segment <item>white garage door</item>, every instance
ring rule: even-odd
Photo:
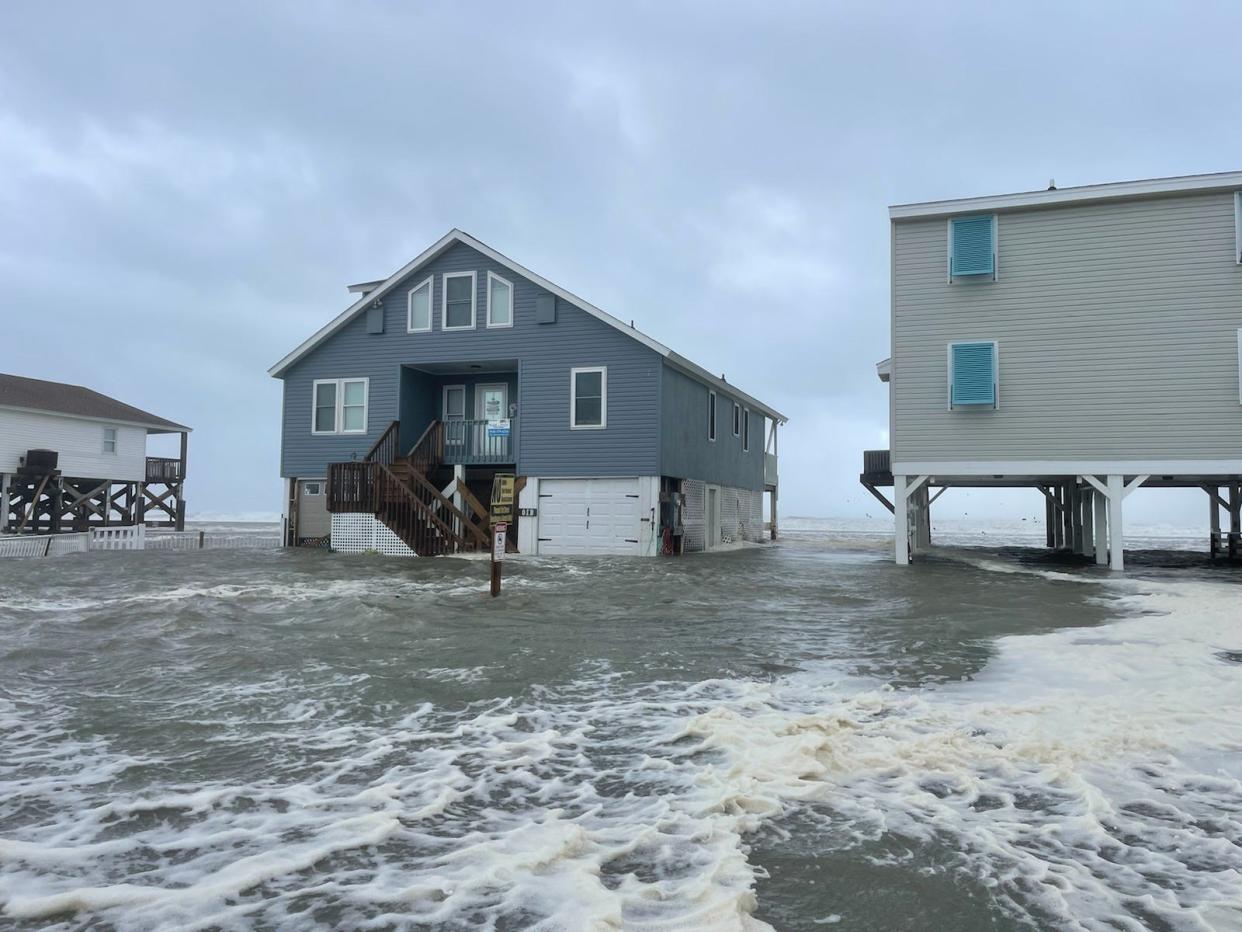
[[[539,553],[548,555],[607,554],[637,555],[639,551],[640,507],[638,479],[541,479],[539,485],[538,525]]]

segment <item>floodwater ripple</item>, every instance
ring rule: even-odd
[[[1238,584],[1218,573],[1112,581],[1093,569],[983,556],[970,550],[900,571],[872,548],[833,547],[814,534],[775,546],[680,560],[516,560],[508,565],[504,598],[486,599],[486,564],[465,560],[406,561],[281,551],[80,555],[53,564],[0,567],[0,916],[20,927],[212,928],[873,929],[914,928],[1226,929],[1242,924],[1242,667],[1227,658],[1242,649]]]

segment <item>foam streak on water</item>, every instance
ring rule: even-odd
[[[1242,645],[1236,585],[1206,581],[1123,586],[1108,624],[995,635],[986,660],[962,678],[888,676],[850,656],[850,636],[834,635],[828,650],[808,627],[796,660],[781,653],[779,671],[756,676],[742,650],[693,675],[640,675],[665,654],[646,644],[638,660],[579,628],[587,646],[557,669],[541,654],[542,677],[516,672],[535,632],[479,612],[481,583],[471,566],[388,582],[400,613],[376,604],[375,581],[273,581],[274,563],[257,578],[178,583],[162,603],[143,592],[6,592],[15,637],[3,669],[30,673],[0,681],[0,903],[8,920],[72,928],[92,915],[120,928],[247,928],[257,924],[369,928],[752,929],[769,927],[866,927],[868,912],[837,891],[796,922],[760,894],[785,895],[762,855],[784,849],[940,877],[979,892],[1001,924],[1084,929],[1218,929],[1242,926],[1242,666],[1221,658]],[[390,624],[431,608],[463,611],[472,628],[418,628],[419,654],[396,664],[349,662]],[[515,611],[547,612],[562,595],[572,605],[613,571],[605,565],[521,572]],[[117,676],[105,671],[108,638],[91,619],[126,598],[129,639],[150,638],[141,650],[115,642]],[[801,627],[831,623],[795,601],[754,657],[772,660]],[[1091,601],[1111,588],[1037,577],[998,583],[1051,593]],[[93,659],[36,627],[54,616],[98,641]],[[774,555],[738,553],[719,571],[772,573]],[[357,623],[324,627],[322,640],[299,642],[320,611],[348,613]],[[681,616],[690,626],[693,578],[644,581],[682,594]],[[480,625],[509,646],[497,653],[457,645]],[[215,649],[241,625],[272,649]],[[143,655],[169,664],[148,678],[127,659]],[[860,576],[878,586],[907,584],[878,566]],[[570,632],[568,620],[548,632],[557,651]],[[704,625],[730,611],[719,605],[703,609]],[[108,719],[100,710],[125,707],[135,717]],[[666,653],[690,651],[704,628]],[[295,646],[305,654],[296,664],[278,663]]]

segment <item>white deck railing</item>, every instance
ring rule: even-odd
[[[200,550],[274,549],[282,546],[279,535],[246,535],[210,533],[202,531],[155,531],[148,533],[144,525],[93,529],[87,532],[46,535],[0,536],[0,558],[58,556],[73,553],[104,550]]]

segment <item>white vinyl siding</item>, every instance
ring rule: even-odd
[[[1242,458],[1242,413],[1239,408],[1236,332],[1242,324],[1242,271],[1234,261],[1236,197],[1228,191],[1017,210],[1003,216],[1005,275],[987,288],[944,286],[944,218],[925,218],[893,222],[892,450],[894,462],[983,461],[1230,459]],[[996,340],[1003,348],[1004,409],[986,417],[963,417],[945,408],[945,344],[982,337]]]
[[[409,291],[407,298],[407,332],[427,332],[432,330],[432,295],[433,279],[429,277],[414,288]]]
[[[367,431],[368,379],[316,380],[313,387],[312,434],[361,434]]]
[[[570,404],[571,429],[604,429],[607,423],[607,367],[585,367],[571,369]]]
[[[513,327],[513,286],[511,282],[490,271],[487,274],[487,293],[486,324],[488,328]]]
[[[442,330],[466,330],[475,328],[476,320],[476,272],[445,273],[442,278]]]
[[[129,481],[145,479],[147,432],[145,428],[29,411],[0,409],[0,473],[13,473],[30,449],[50,449],[58,452],[58,467],[64,476],[74,478],[104,478]],[[105,429],[115,431],[115,451],[105,452]]]

